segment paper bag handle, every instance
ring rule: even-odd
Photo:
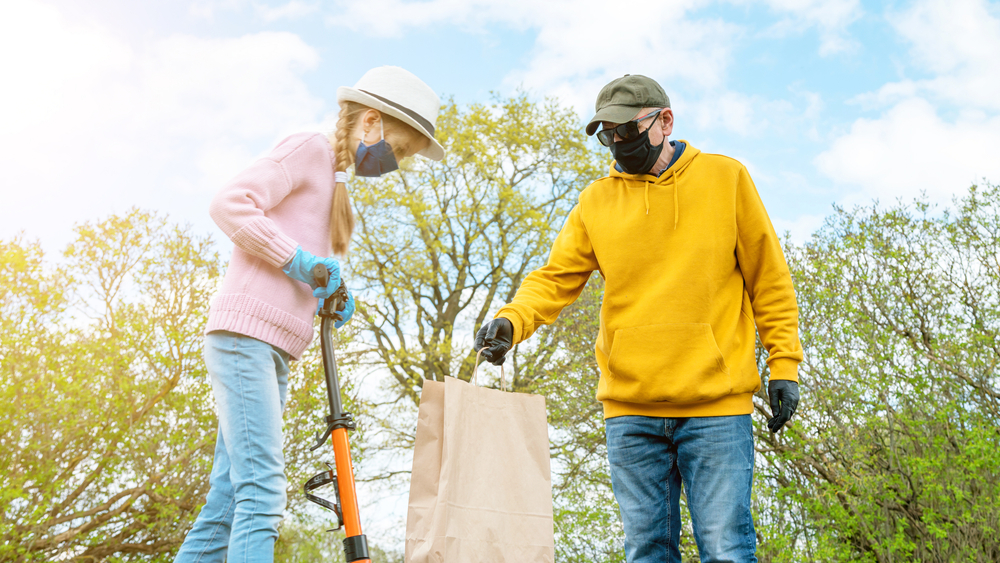
[[[474,385],[478,386],[478,382],[477,377],[480,356],[483,351],[487,349],[487,347],[484,347],[477,352],[472,379]],[[506,392],[505,375],[503,366],[501,363],[500,367],[501,375],[501,391]]]

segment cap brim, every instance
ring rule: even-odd
[[[348,87],[339,87],[337,91],[337,102],[347,101],[356,102],[396,118],[405,123],[428,138],[430,142],[428,146],[416,154],[435,161],[441,161],[444,156],[444,149],[424,127],[411,117],[397,108],[393,107],[362,91]]]
[[[615,105],[611,105],[603,108],[595,114],[586,127],[586,135],[593,135],[597,130],[602,122],[608,122],[618,124],[627,122],[634,119],[642,107]]]

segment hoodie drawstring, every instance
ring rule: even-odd
[[[670,177],[673,181],[674,224],[672,229],[676,230],[679,223],[679,207],[678,184],[679,182],[676,168],[672,168],[671,171]],[[649,180],[644,180],[644,197],[645,211],[648,217],[650,209],[649,196],[649,188],[650,184]]]
[[[678,189],[678,179],[676,175],[676,168],[671,174],[673,180],[674,186],[674,207],[675,213],[674,230],[676,230],[678,225],[679,217]],[[648,202],[647,204],[647,215],[648,213]]]

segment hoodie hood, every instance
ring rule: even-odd
[[[678,160],[659,176],[647,173],[643,174],[629,174],[619,170],[616,162],[612,161],[609,172],[609,177],[621,179],[630,187],[636,187],[641,184],[644,189],[644,197],[646,216],[650,210],[649,189],[671,189],[673,193],[674,205],[674,229],[676,229],[679,222],[680,212],[678,202],[679,185],[685,171],[688,167],[701,152],[685,140],[678,140],[679,144],[683,142],[686,146]]]

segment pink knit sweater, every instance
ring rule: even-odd
[[[295,359],[299,359],[313,337],[313,319],[317,303],[308,285],[290,278],[280,268],[291,257],[298,245],[317,256],[329,256],[331,252],[330,231],[330,212],[334,183],[334,154],[326,136],[316,133],[299,133],[286,138],[265,157],[258,160],[228,183],[212,200],[209,211],[211,217],[235,245],[221,289],[211,303],[206,332],[224,330],[249,336],[279,347]]]

